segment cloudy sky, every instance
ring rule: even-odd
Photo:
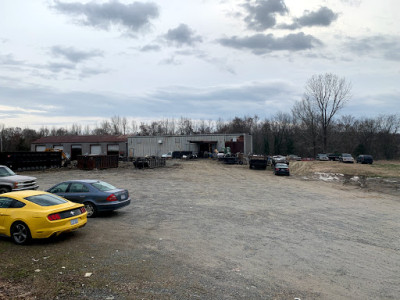
[[[257,115],[261,118],[268,118],[279,112],[289,112],[295,102],[301,99],[307,79],[316,74],[333,73],[352,82],[352,98],[342,113],[362,117],[372,117],[382,114],[398,113],[400,109],[400,22],[398,15],[400,0],[192,0],[115,1],[25,0],[0,0],[0,123],[8,127],[70,126],[74,123],[94,125],[115,115],[143,120],[187,117],[193,119],[206,120]]]

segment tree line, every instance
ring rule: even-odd
[[[121,126],[109,126],[112,122],[105,119],[101,125],[92,129],[88,128],[83,129],[80,125],[74,125],[69,128],[54,128],[49,129],[45,126],[37,130],[26,128],[0,126],[2,143],[2,151],[30,151],[30,146],[33,141],[45,136],[82,135],[140,135],[148,136],[232,133],[250,133],[253,137],[253,148],[255,153],[262,154],[295,154],[305,157],[315,157],[317,153],[324,153],[323,133],[319,130],[310,135],[310,130],[306,124],[294,114],[279,112],[270,118],[261,120],[258,116],[235,117],[231,120],[193,120],[186,118],[176,119],[165,119],[157,121],[143,122],[138,125],[133,121],[125,129]],[[332,121],[328,135],[327,152],[350,153],[354,155],[363,154],[371,154],[377,159],[398,159],[400,154],[400,115],[383,115],[373,118],[356,118],[348,114]]]
[[[29,151],[31,143],[35,140],[47,136],[80,135],[139,135],[148,136],[235,133],[250,133],[253,137],[253,145],[254,153],[271,155],[280,154],[286,155],[295,154],[305,157],[315,157],[317,153],[350,153],[356,156],[360,154],[371,154],[376,159],[398,159],[400,152],[400,115],[393,114],[358,118],[348,115],[337,117],[338,113],[351,98],[351,84],[344,79],[332,74],[313,75],[307,82],[303,98],[295,103],[290,112],[278,112],[271,117],[261,120],[257,115],[251,116],[236,117],[230,120],[194,120],[183,117],[176,119],[165,119],[138,123],[125,117],[115,116],[101,122],[93,128],[73,123],[71,127],[49,128],[44,126],[38,130],[26,128],[10,127],[0,124],[0,141],[1,151]]]

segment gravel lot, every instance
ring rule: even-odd
[[[124,209],[89,220],[85,228],[51,241],[37,241],[26,247],[16,246],[6,239],[0,239],[0,256],[7,254],[8,259],[0,261],[0,298],[22,295],[26,298],[95,299],[352,299],[399,299],[400,291],[400,212],[400,201],[398,196],[367,191],[351,186],[314,181],[305,181],[298,177],[277,177],[269,170],[249,170],[247,166],[223,165],[214,161],[201,160],[197,161],[169,161],[166,168],[147,170],[136,170],[130,165],[116,169],[90,171],[68,170],[23,173],[36,176],[43,190],[62,180],[78,178],[100,179],[129,190],[133,200],[132,204]],[[7,283],[20,284],[23,288],[16,291],[6,290]],[[85,273],[93,273],[85,279]]]

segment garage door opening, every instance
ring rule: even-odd
[[[107,155],[119,155],[119,145],[117,144],[111,144],[107,145]]]
[[[198,157],[201,158],[208,158],[213,152],[217,147],[217,141],[188,141],[191,143],[197,144],[198,150]]]
[[[82,155],[82,146],[80,145],[71,145],[71,160],[77,160],[77,156]]]

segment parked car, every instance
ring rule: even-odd
[[[338,161],[340,160],[340,156],[342,156],[338,153],[329,153],[328,156],[329,160],[332,161]]]
[[[75,230],[84,226],[87,222],[87,214],[83,205],[71,202],[56,195],[41,191],[33,191],[21,191],[5,193],[0,196],[0,234],[10,237],[15,243],[20,245],[29,243],[31,239],[42,238],[48,238],[53,236],[57,236],[63,233]]]
[[[71,201],[84,204],[88,217],[95,217],[99,211],[112,211],[129,205],[131,201],[128,190],[124,189],[119,189],[108,183],[97,180],[70,180],[58,184],[47,190],[49,192],[63,197]]]
[[[316,159],[316,160],[323,161],[329,161],[329,158],[327,154],[317,154]]]
[[[272,156],[272,163],[274,166],[278,163],[282,163],[289,164],[289,162],[286,157],[287,156],[278,155],[274,155],[276,156]]]
[[[36,178],[34,177],[17,175],[10,169],[6,166],[0,164],[0,194],[9,192],[14,191],[31,190],[35,190],[39,187],[36,183]]]
[[[277,175],[285,175],[289,176],[290,174],[289,168],[288,164],[282,163],[277,163],[274,168],[274,174]]]
[[[339,159],[339,161],[343,162],[344,163],[354,163],[354,159],[351,154],[346,153],[342,153]]]
[[[372,164],[373,162],[373,157],[370,155],[359,155],[356,160],[357,163],[366,164]]]
[[[165,154],[162,154],[162,157],[165,158],[172,158],[172,152],[171,151]]]
[[[301,161],[301,157],[298,156],[293,154],[290,154],[288,157],[289,160],[297,161]]]

